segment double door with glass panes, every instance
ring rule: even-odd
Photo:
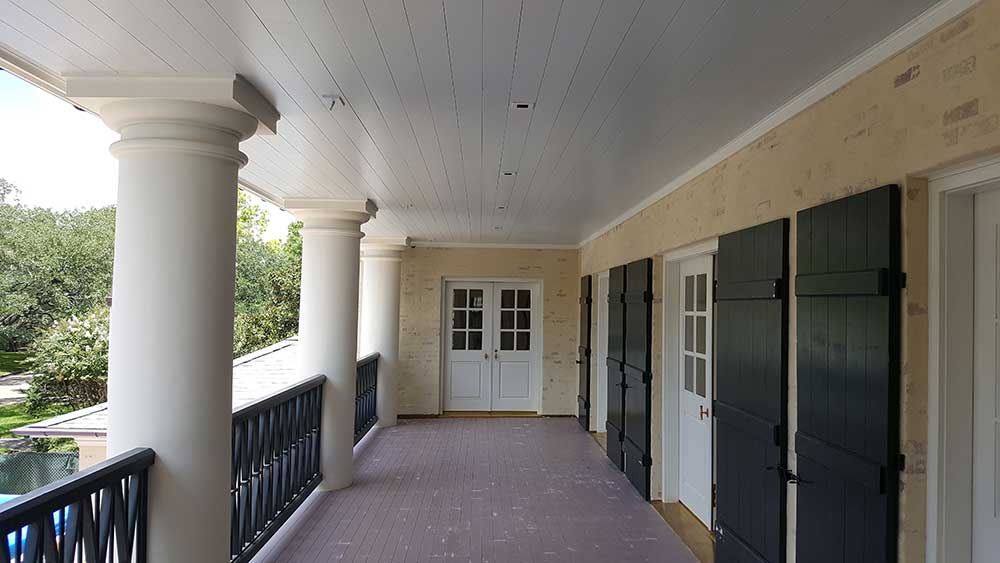
[[[537,311],[537,285],[530,283],[502,282],[446,282],[446,290],[445,389],[444,411],[537,411],[538,355],[537,337],[539,322]]]

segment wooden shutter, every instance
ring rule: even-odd
[[[900,309],[902,282],[900,254],[900,190],[894,184],[799,212],[797,222],[797,350],[798,426],[795,442],[799,483],[797,494],[797,560],[819,563],[872,563],[896,561],[899,457]]]
[[[630,481],[646,500],[650,500],[650,470],[651,464],[650,443],[651,394],[652,286],[652,259],[643,259],[626,265],[625,318],[624,406],[625,429],[623,444],[625,455],[625,473]]]
[[[717,354],[715,401],[716,433],[717,501],[715,526],[717,562],[779,562],[785,560],[786,481],[784,466],[786,457],[788,316],[788,219],[783,219],[723,236],[719,241],[716,296]]]
[[[580,336],[577,361],[579,373],[578,400],[578,422],[585,431],[590,431],[590,373],[591,339],[592,284],[592,276],[588,275],[581,278],[580,305]]]
[[[610,270],[609,279],[608,314],[607,403],[607,455],[619,469],[624,469],[624,453],[622,444],[625,426],[624,411],[625,313],[624,297],[626,277],[626,270],[623,265]]]

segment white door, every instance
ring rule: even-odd
[[[492,334],[493,289],[491,283],[446,283],[448,331],[446,337],[445,410],[470,411],[489,411],[491,402]]]
[[[1000,548],[1000,384],[997,354],[1000,338],[998,323],[1000,316],[1000,280],[997,275],[1000,264],[1000,190],[975,195],[975,357],[973,453],[973,563],[996,562]]]
[[[496,308],[494,319],[494,352],[492,394],[492,411],[535,411],[535,358],[537,354],[535,342],[537,320],[534,311],[535,296],[533,284],[513,283],[494,283],[494,293],[493,302]]]
[[[538,304],[537,285],[529,283],[495,282],[447,282],[446,315],[448,331],[445,341],[445,411],[537,411],[540,317]]]
[[[712,504],[712,420],[710,412],[713,386],[712,361],[713,256],[701,256],[681,263],[680,333],[678,357],[680,361],[680,424],[680,501],[711,530]]]
[[[598,324],[596,348],[596,365],[593,370],[596,375],[597,401],[597,420],[596,424],[597,432],[606,433],[608,385],[607,367],[608,319],[609,275],[605,273],[599,276],[597,294],[595,300],[598,318]]]

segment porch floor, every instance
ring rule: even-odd
[[[253,561],[258,562],[317,562],[322,561],[419,562],[440,560],[474,562],[696,562],[694,556],[658,514],[636,492],[590,436],[571,418],[444,418],[401,421],[396,427],[379,430],[357,455],[354,486],[341,491],[313,494]]]

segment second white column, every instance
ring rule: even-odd
[[[321,374],[328,376],[323,395],[323,412],[321,426],[321,468],[323,479],[320,489],[335,490],[349,486],[352,481],[354,416],[355,411],[360,240],[364,236],[359,227],[376,214],[377,209],[371,201],[286,200],[286,208],[303,221],[302,277],[299,325],[299,373],[304,377]]]

